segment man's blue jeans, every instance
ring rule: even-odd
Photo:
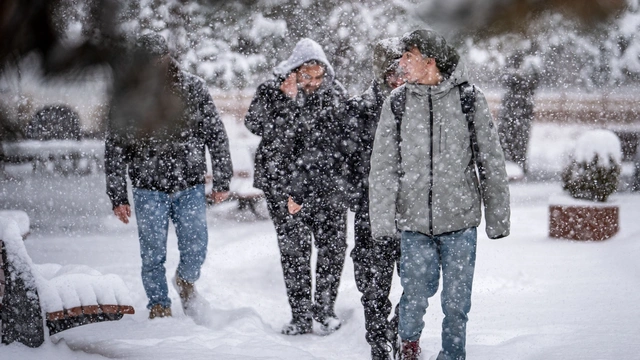
[[[423,317],[428,306],[428,299],[436,293],[439,285],[440,269],[442,269],[443,287],[441,294],[442,308],[445,316],[442,325],[442,349],[437,360],[465,360],[466,326],[471,305],[472,284],[475,265],[477,236],[476,227],[462,230],[431,237],[421,233],[408,231],[402,232],[401,243],[400,276],[404,292],[400,301],[400,312],[399,335],[402,340],[414,341],[419,340],[424,324]]]
[[[168,296],[168,290],[165,267],[169,219],[174,224],[178,241],[178,247],[180,254],[180,259],[177,271],[177,275],[188,282],[192,283],[199,279],[201,267],[206,257],[208,238],[206,219],[206,206],[204,185],[197,185],[182,191],[171,193],[134,188],[133,193],[142,261],[142,282],[149,301],[147,306],[149,309],[155,305],[160,304],[165,307],[170,307],[171,302]]]

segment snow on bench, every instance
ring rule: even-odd
[[[18,224],[19,231],[23,240],[29,235],[30,231],[30,221],[28,216],[26,212],[19,210],[0,210],[0,218],[10,219],[16,222],[17,226]]]
[[[0,143],[0,154],[4,154],[0,161],[17,164],[28,163],[32,163],[34,172],[39,168],[49,169],[52,165],[54,171],[65,173],[75,172],[76,173],[89,173],[101,167],[104,162],[104,140],[84,139],[86,140],[49,140],[45,141],[33,140],[28,140],[12,142],[4,142]]]
[[[44,265],[35,265],[35,269],[46,280],[38,286],[42,308],[46,316],[46,323],[51,335],[73,327],[103,321],[121,319],[124,314],[135,314],[134,307],[122,304],[132,304],[128,289],[120,277],[112,274],[104,275],[97,271],[86,266],[72,265],[63,267],[57,264],[46,264]]]
[[[3,343],[8,344],[16,341],[31,347],[39,347],[44,341],[44,321],[51,335],[78,326],[97,322],[121,319],[126,314],[134,314],[134,310],[128,289],[121,278],[115,275],[103,275],[97,271],[86,266],[74,265],[63,266],[56,264],[35,265],[27,253],[18,224],[11,218],[2,215],[0,222],[0,304],[1,323],[0,332]]]

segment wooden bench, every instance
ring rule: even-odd
[[[607,128],[615,133],[618,137],[620,139],[623,156],[623,161],[634,161],[637,153],[640,136],[640,125],[626,125],[614,126],[610,125]]]
[[[640,191],[640,153],[638,152],[640,144],[640,124],[635,124],[611,125],[607,126],[607,128],[615,133],[620,140],[622,152],[622,161],[633,163],[633,176],[631,184],[631,191]]]
[[[65,306],[55,308],[61,310],[45,311],[45,320],[50,335],[75,327],[83,325],[105,321],[116,321],[121,319],[126,314],[136,314],[132,305],[119,305],[117,299],[108,302],[102,305],[96,297],[95,301],[90,301],[90,305],[82,305],[65,308]],[[85,276],[86,279],[92,282],[92,286],[109,286],[108,282],[101,284],[100,277],[105,275],[99,275],[93,280],[89,276]],[[87,288],[75,290],[78,291],[87,291]],[[70,290],[63,287],[65,292]],[[76,274],[82,276],[84,274]],[[73,294],[73,289],[70,293]]]
[[[31,164],[34,172],[46,170],[67,175],[72,173],[77,174],[89,174],[103,167],[104,159],[104,140],[85,139],[87,140],[52,140],[46,141],[28,140],[12,142],[4,142],[0,143],[0,171],[5,164]]]
[[[262,216],[257,210],[256,206],[260,201],[264,199],[264,193],[260,190],[253,187],[253,178],[248,171],[235,171],[230,184],[229,196],[227,200],[228,201],[238,200],[238,211],[250,210],[256,216],[261,218]],[[209,205],[214,205],[214,200],[210,195],[207,200]],[[210,176],[207,174],[207,182],[211,181]]]
[[[255,215],[259,217],[262,216],[257,212],[256,207],[257,203],[264,199],[264,193],[260,190],[253,187],[253,177],[251,173],[247,171],[235,172],[230,187],[230,194],[229,198],[232,200],[238,200],[238,210],[250,210]]]
[[[242,211],[247,210],[251,211],[256,217],[260,218],[264,217],[259,212],[256,207],[260,201],[264,200],[264,194],[262,190],[253,187],[254,171],[253,169],[254,163],[253,157],[255,152],[254,148],[258,144],[247,144],[242,142],[230,145],[230,149],[234,172],[230,183],[229,200],[238,200],[238,210]],[[206,180],[209,184],[211,181],[211,175],[207,175]],[[213,199],[209,198],[209,204],[213,204]]]
[[[119,320],[126,314],[135,314],[125,283],[117,275],[103,275],[95,270],[81,266],[63,266],[54,264],[34,265],[27,253],[17,223],[13,220],[6,217],[0,217],[0,310],[1,320],[0,335],[4,344],[19,342],[30,347],[38,347],[45,341],[43,324],[46,323],[50,335],[78,326],[105,321]]]

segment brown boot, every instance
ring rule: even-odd
[[[156,304],[150,309],[149,314],[149,319],[168,317],[172,316],[171,308],[169,307],[164,307],[160,304]]]
[[[179,294],[182,304],[183,310],[187,313],[191,303],[197,297],[197,293],[194,284],[187,281],[181,278],[176,274],[175,279],[175,284]]]
[[[410,341],[402,340],[402,346],[400,352],[400,360],[418,360],[420,355],[421,351],[419,344],[419,340],[414,341]]]

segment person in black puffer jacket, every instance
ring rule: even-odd
[[[321,47],[311,39],[303,39],[298,42],[291,56],[274,70],[275,78],[260,85],[245,118],[247,128],[262,139],[256,154],[254,187],[264,190],[270,215],[276,229],[287,293],[292,311],[292,320],[281,329],[283,334],[294,335],[312,332],[312,319],[319,322],[324,332],[336,331],[342,324],[333,310],[346,252],[346,185],[344,152],[339,141],[344,130],[344,106],[347,91],[334,78],[334,72]],[[311,259],[312,234],[318,251],[317,260],[315,297],[312,302]]]
[[[371,356],[373,360],[388,359],[394,346],[397,332],[397,316],[389,322],[392,306],[389,296],[395,265],[399,257],[399,241],[395,240],[384,244],[374,241],[371,235],[371,227],[369,215],[369,185],[368,178],[371,166],[370,162],[375,134],[383,103],[392,90],[404,83],[397,72],[398,59],[402,56],[403,48],[399,38],[389,38],[378,41],[373,47],[373,67],[374,79],[371,85],[363,94],[349,99],[347,106],[349,130],[346,132],[351,151],[348,161],[350,180],[355,191],[350,206],[355,213],[354,235],[355,245],[351,253],[354,264],[356,284],[362,295],[361,301],[364,307],[366,336],[367,341],[371,346]]]
[[[167,226],[170,220],[175,224],[181,258],[174,279],[186,314],[195,308],[197,297],[193,283],[200,277],[200,270],[206,256],[208,238],[205,211],[206,204],[204,187],[206,168],[205,146],[210,151],[213,174],[213,197],[219,201],[226,197],[232,173],[228,139],[223,125],[203,80],[180,70],[176,61],[170,57],[166,43],[160,35],[145,35],[139,41],[129,60],[137,65],[130,68],[143,70],[116,73],[105,147],[105,166],[107,193],[112,203],[114,213],[124,224],[128,223],[131,212],[127,192],[126,173],[131,180],[141,251],[143,284],[149,300],[150,318],[170,316],[171,311],[164,265],[166,257]],[[146,102],[132,102],[141,96],[131,96],[131,92],[144,93]]]

